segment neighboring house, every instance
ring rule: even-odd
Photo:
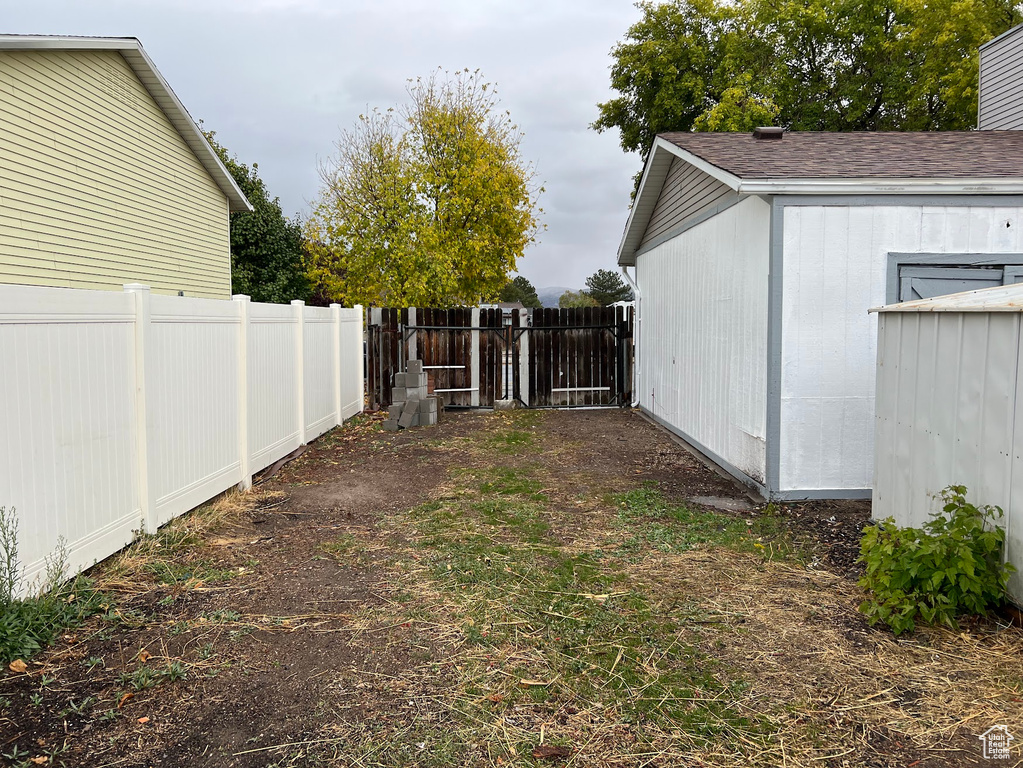
[[[124,283],[147,283],[155,292],[227,299],[231,294],[229,212],[251,210],[250,204],[136,39],[0,35],[0,283],[120,290]]]
[[[883,304],[1020,281],[1023,270],[1023,132],[901,133],[786,133],[759,129],[753,134],[676,133],[659,136],[652,147],[618,254],[620,266],[634,266],[638,305],[636,387],[641,408],[766,496],[777,499],[870,497],[873,457],[876,320],[867,309]]]

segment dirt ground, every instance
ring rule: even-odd
[[[245,495],[234,495],[95,569],[94,577],[111,593],[110,608],[30,661],[28,671],[0,678],[0,764],[85,766],[526,765],[704,765],[931,766],[983,764],[977,734],[999,723],[1023,735],[1023,633],[994,620],[974,622],[957,633],[929,628],[901,640],[868,625],[856,610],[858,534],[870,516],[867,503],[804,503],[765,510],[634,411],[446,413],[439,426],[386,434],[369,415],[318,440],[301,456]],[[513,606],[526,588],[520,564],[533,556],[529,578],[570,565],[569,580],[543,582],[541,590],[575,599]],[[685,667],[689,689],[638,709],[657,685]],[[676,507],[692,509],[703,538],[686,537]],[[612,611],[616,629],[593,623],[569,645],[567,633]],[[486,531],[487,550],[462,550]],[[637,644],[614,645],[615,633],[628,631]],[[584,686],[567,677],[576,674],[602,681]],[[591,648],[606,630],[610,651]]]

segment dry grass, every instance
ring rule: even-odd
[[[734,527],[729,518],[657,506],[654,518],[623,516],[620,500],[606,498],[606,487],[585,488],[584,477],[563,475],[518,451],[493,461],[494,447],[516,446],[523,427],[504,414],[473,450],[472,460],[435,493],[433,503],[388,521],[387,529],[403,531],[387,602],[359,625],[363,632],[386,624],[407,626],[438,655],[431,675],[412,667],[393,682],[400,691],[416,691],[416,711],[400,713],[385,727],[341,719],[302,752],[337,765],[549,765],[537,747],[554,744],[571,748],[564,763],[573,766],[715,766],[970,765],[980,758],[977,735],[996,723],[1023,732],[1023,631],[983,621],[958,632],[927,628],[904,640],[868,626],[856,608],[863,594],[848,578],[803,566],[768,521]]]
[[[173,520],[154,534],[140,534],[132,544],[98,568],[95,574],[98,589],[127,598],[147,592],[160,584],[174,583],[187,588],[201,587],[203,583],[220,581],[229,577],[229,573],[204,556],[205,549],[232,542],[232,532],[242,525],[246,514],[258,510],[271,510],[286,500],[284,494],[257,489],[247,493],[231,490],[221,495],[209,503]]]

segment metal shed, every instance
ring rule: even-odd
[[[875,519],[894,517],[899,525],[919,526],[941,507],[937,494],[950,484],[966,485],[973,503],[999,505],[1005,510],[1006,557],[1018,570],[1009,583],[1009,593],[1017,603],[1023,601],[1023,354],[1023,285],[1010,285],[891,305],[872,310],[878,316],[878,343],[875,409],[875,477],[872,508]]]
[[[877,334],[872,306],[1018,282],[1023,274],[1023,131],[900,133],[783,133],[759,130],[753,134],[672,133],[658,136],[651,150],[618,253],[618,262],[634,285],[637,299],[636,393],[639,407],[763,495],[773,499],[870,498],[873,481],[873,417]]]

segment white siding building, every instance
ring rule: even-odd
[[[756,134],[664,134],[654,142],[618,254],[622,269],[634,268],[638,309],[636,381],[637,403],[653,417],[762,494],[775,499],[870,497],[872,485],[876,334],[876,319],[867,310],[882,304],[1016,282],[1023,273],[1023,132],[905,133],[784,133],[760,131]]]

